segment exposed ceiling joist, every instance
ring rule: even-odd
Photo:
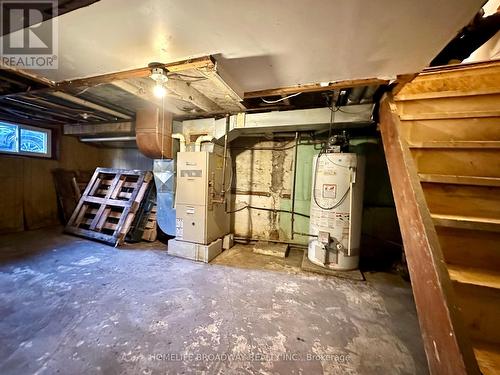
[[[224,110],[211,100],[190,85],[188,82],[176,80],[171,80],[166,83],[167,89],[171,90],[180,96],[184,100],[209,113],[216,112],[220,112]]]
[[[264,90],[247,92],[243,95],[245,99],[273,96],[283,96],[305,92],[318,92],[323,91],[336,90],[361,86],[382,85],[388,84],[390,82],[388,79],[372,78],[366,79],[359,79],[331,82],[327,85],[315,84],[301,85]]]
[[[90,136],[107,135],[111,134],[128,135],[135,134],[135,124],[132,122],[118,122],[114,123],[85,124],[74,124],[70,125],[68,124],[64,125],[64,135],[85,136]]]
[[[56,91],[51,93],[51,95],[73,103],[95,110],[102,112],[121,119],[129,119],[132,117],[127,115],[109,108],[77,97],[71,95],[60,91]]]

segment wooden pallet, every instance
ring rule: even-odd
[[[122,243],[134,219],[136,213],[152,180],[152,173],[148,171],[111,169],[97,167],[66,227],[65,232],[100,241],[116,246]]]
[[[126,239],[127,242],[140,242],[141,240],[154,241],[156,238],[156,234],[150,229],[155,229],[156,217],[156,190],[153,183],[151,184],[143,199],[127,234]]]
[[[143,232],[142,238],[145,242],[146,241],[152,242],[156,240],[157,236],[157,208],[156,203],[151,210],[149,214],[148,219]]]

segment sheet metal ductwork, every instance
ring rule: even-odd
[[[172,146],[172,113],[165,111],[162,112],[158,107],[148,107],[137,111],[136,116],[136,142],[139,149],[145,156],[155,159],[162,159],[160,158],[170,159],[173,157]]]

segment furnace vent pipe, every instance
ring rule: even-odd
[[[213,138],[213,137],[208,135],[204,135],[197,138],[195,142],[195,152],[197,152],[201,151],[201,144],[204,142],[211,142]]]
[[[180,133],[175,133],[171,135],[172,139],[178,139],[180,143],[180,152],[185,152],[186,150],[186,143],[184,135]]]

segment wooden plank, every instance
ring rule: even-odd
[[[496,187],[448,184],[439,184],[423,182],[422,185],[428,208],[432,214],[454,215],[468,217],[479,217],[495,219],[500,217],[500,188]]]
[[[65,232],[68,233],[76,235],[80,237],[88,238],[107,243],[111,245],[115,245],[116,241],[116,240],[115,236],[89,230],[80,228],[70,227],[66,226],[68,227],[65,227]]]
[[[433,120],[456,119],[466,119],[496,117],[500,117],[500,110],[485,110],[483,111],[480,110],[476,111],[466,111],[446,112],[442,112],[430,113],[420,112],[408,114],[403,114],[399,117],[404,121],[411,120]]]
[[[101,220],[103,215],[106,208],[106,204],[102,204],[99,208],[90,225],[89,229],[92,230],[99,230],[97,227],[98,224]],[[106,219],[105,217],[104,220]]]
[[[500,291],[495,288],[480,286],[469,283],[463,283],[459,281],[454,281],[454,286],[464,321],[469,333],[473,340],[482,340],[495,343],[500,343],[500,326],[498,323],[498,318],[500,315]]]
[[[106,207],[103,211],[95,228],[96,229],[99,231],[103,228],[105,227],[106,220],[108,219],[109,215],[111,212],[111,208],[103,205],[103,206],[100,207]],[[92,226],[91,229],[93,229]]]
[[[447,148],[478,149],[476,148],[485,149],[500,149],[500,141],[428,141],[426,142],[408,142],[410,148]]]
[[[75,221],[75,226],[79,226],[82,221],[87,210],[88,206],[87,204],[83,204],[80,208],[80,209],[78,212],[76,209],[77,215]]]
[[[55,91],[65,91],[85,87],[92,87],[97,85],[110,83],[116,81],[125,80],[131,78],[137,78],[148,77],[151,73],[151,68],[147,67],[142,67],[134,69],[119,72],[109,73],[91,77],[79,78],[61,81],[53,83],[49,81],[45,82],[39,77],[32,76],[30,79],[36,79],[47,86],[40,89],[31,90],[29,94],[38,94],[49,93]],[[161,64],[168,72],[181,72],[185,70],[198,69],[215,70],[215,61],[210,55],[196,58]],[[1,97],[19,96],[19,92],[0,96]],[[24,71],[20,71],[21,74],[29,75]]]
[[[459,118],[500,116],[500,94],[488,94],[490,95],[469,96],[458,98],[445,98],[423,99],[402,102],[398,103],[398,113],[403,120],[409,119],[448,118]]]
[[[119,178],[111,184],[109,189],[110,195],[109,193],[109,198],[114,199],[116,199],[118,195],[120,192],[125,180],[125,178],[122,174],[122,176],[119,176]]]
[[[500,141],[500,127],[498,126],[500,118],[492,117],[486,117],[484,118],[444,119],[426,120],[409,120],[401,122],[400,132],[408,142],[450,141]]]
[[[132,78],[137,78],[148,77],[151,73],[151,68],[147,67],[143,67],[135,69],[119,72],[111,73],[85,78],[81,78],[57,82],[54,87],[60,90],[66,90],[72,88],[76,88],[85,86],[89,87],[101,84]],[[189,59],[160,65],[170,72],[179,72],[191,69],[215,69],[215,62],[211,56],[204,56],[197,58]]]
[[[424,344],[431,374],[479,374],[479,370],[459,312],[457,308],[455,297],[439,244],[438,238],[425,202],[424,196],[413,160],[406,143],[399,135],[399,119],[391,96],[386,94],[381,104],[380,113],[380,128],[404,245]]]
[[[394,97],[396,98],[398,94],[402,89],[419,75],[419,73],[410,73],[412,74],[408,74],[398,75],[394,86],[391,91]]]
[[[494,345],[480,341],[476,341],[474,344],[474,350],[483,375],[497,375],[500,367],[500,345]]]
[[[297,93],[308,92],[315,92],[328,91],[362,86],[381,85],[385,85],[389,83],[389,80],[376,78],[369,78],[365,79],[346,80],[332,82],[327,86],[322,86],[318,83],[292,86],[248,92],[244,92],[244,99],[274,96],[284,96]]]
[[[464,176],[451,175],[431,174],[421,174],[420,172],[419,177],[422,182],[449,184],[466,185],[481,186],[500,187],[500,178],[490,177]]]
[[[121,186],[127,188],[132,188],[132,189],[136,187],[137,186],[136,182],[130,182],[124,181]],[[114,180],[104,179],[101,182],[102,185],[106,185],[110,186],[113,181]]]
[[[500,232],[500,219],[496,219],[479,217],[467,217],[455,215],[431,214],[432,218],[435,225],[445,227],[461,229],[466,229],[483,231],[496,232]]]
[[[456,175],[478,177],[491,177],[496,178],[500,177],[500,158],[497,150],[487,149],[429,149],[412,149],[411,152],[417,166],[418,173],[427,174]]]
[[[500,290],[500,272],[496,270],[489,270],[481,268],[468,267],[464,266],[456,265],[448,265],[448,269],[450,277],[453,281],[458,282],[463,284],[467,284],[487,287]]]
[[[108,217],[112,218],[116,218],[119,219],[121,215],[119,212],[111,211],[110,212],[108,216]],[[87,213],[95,215],[96,214],[98,210],[96,209],[92,209],[87,211],[89,212]]]
[[[105,199],[107,198],[98,197],[86,196],[88,197],[84,197],[84,201],[90,203],[102,204],[106,204],[109,200]],[[131,204],[131,202],[123,200],[113,200],[108,203],[113,206],[124,207],[129,207]]]
[[[438,226],[436,228],[439,238],[440,244],[447,264],[466,265],[473,267],[479,267],[500,270],[500,253],[499,249],[500,237],[500,232],[494,232],[448,227]]]
[[[75,209],[75,210],[70,218],[67,223],[66,228],[70,227],[74,225],[78,226],[78,223],[74,223],[77,218],[85,201],[80,198],[80,199]],[[82,196],[84,196],[88,195],[94,184],[99,174],[99,168],[97,168],[94,172],[90,180],[90,181],[82,194]]]
[[[96,178],[96,179],[92,181],[92,187],[88,193],[84,195],[94,195],[98,189],[100,184],[100,178]]]
[[[450,97],[458,97],[470,95],[480,95],[500,92],[500,65],[499,60],[480,65],[449,68],[445,70],[423,72],[409,84],[404,87],[395,98],[396,101],[407,100],[411,100],[423,98]]]
[[[465,63],[461,62],[453,64],[442,65],[423,68],[425,69],[420,74],[424,76],[427,75],[433,75],[437,73],[442,73],[448,71],[454,71],[459,72],[470,71],[487,67],[500,63],[500,60],[496,59],[498,60],[493,60],[473,62],[469,62]]]

